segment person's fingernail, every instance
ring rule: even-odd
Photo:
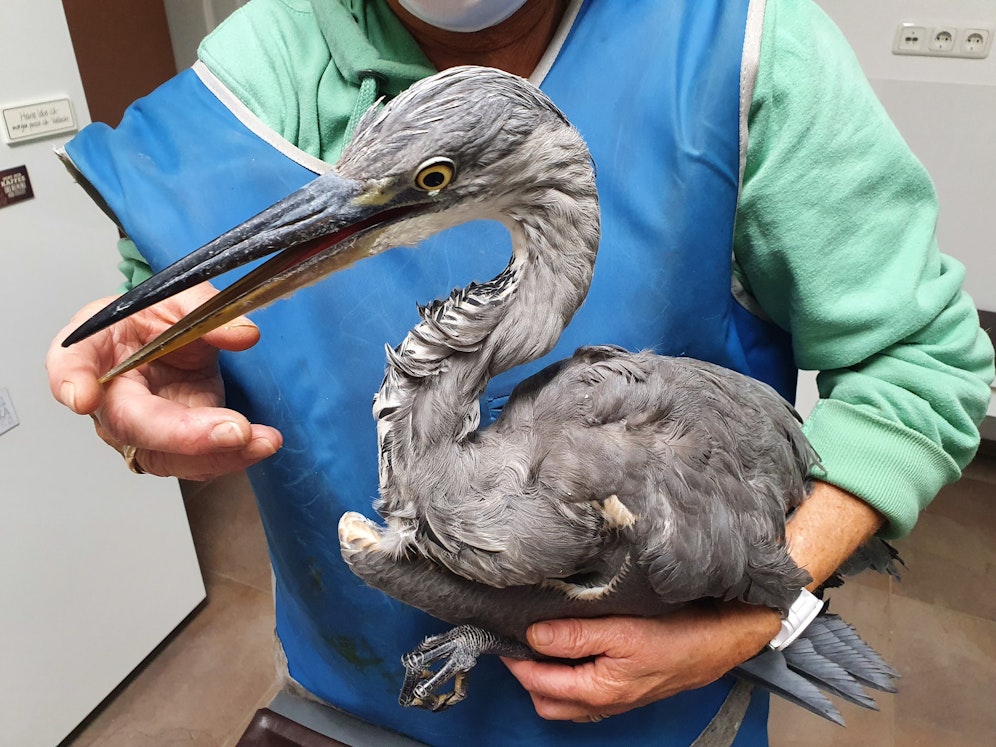
[[[75,385],[69,381],[65,381],[61,384],[60,391],[60,401],[75,412],[76,411],[76,401],[75,403],[76,394]]]
[[[553,643],[554,639],[554,631],[553,626],[547,623],[541,622],[532,626],[530,632],[530,636],[534,644],[540,646],[547,646]]]
[[[215,426],[211,432],[210,438],[213,445],[220,448],[231,448],[243,445],[245,441],[242,431],[234,421],[226,421]]]
[[[250,444],[250,452],[252,457],[261,459],[271,456],[276,453],[277,447],[269,438],[255,438]]]

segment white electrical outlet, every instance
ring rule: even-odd
[[[983,28],[966,28],[961,43],[961,51],[967,56],[978,57],[982,57],[988,54],[992,32],[991,30]]]
[[[954,48],[958,30],[954,28],[939,27],[934,29],[929,42],[929,49],[934,52],[951,52]]]
[[[995,28],[991,24],[904,22],[898,28],[893,41],[893,53],[899,55],[969,58],[981,59],[989,55]]]

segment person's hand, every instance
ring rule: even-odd
[[[780,629],[780,615],[774,610],[737,603],[706,603],[687,607],[671,615],[657,618],[617,617],[554,620],[535,624],[528,629],[528,644],[541,655],[565,659],[590,659],[572,666],[556,662],[504,659],[506,666],[529,693],[539,716],[550,720],[597,721],[712,682],[762,649]]]
[[[98,435],[111,446],[129,457],[129,467],[156,475],[202,480],[241,470],[274,453],[282,444],[281,434],[274,428],[250,423],[243,415],[223,407],[224,393],[217,363],[218,349],[237,351],[249,348],[259,340],[259,329],[243,316],[179,350],[101,385],[98,377],[217,291],[205,283],[138,313],[89,338],[67,348],[60,347],[65,336],[112,299],[103,299],[83,307],[51,343],[46,362],[51,391],[57,400],[77,413],[92,415]]]

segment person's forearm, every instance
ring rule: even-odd
[[[794,561],[809,572],[814,580],[806,587],[811,591],[815,589],[845,562],[858,547],[874,535],[884,522],[884,518],[861,499],[828,483],[816,482],[812,493],[794,514],[786,527],[788,549]],[[732,602],[715,607],[715,612],[731,635],[740,639],[742,650],[754,653],[778,632],[780,615],[774,610],[738,602]]]
[[[794,561],[809,572],[814,580],[806,587],[811,591],[816,588],[844,563],[858,547],[874,535],[884,522],[884,518],[861,499],[828,483],[816,482],[812,493],[795,512],[786,527],[788,549]],[[743,639],[747,648],[765,643],[777,633],[779,616],[776,611],[739,602],[731,602],[717,607],[716,612],[729,628]]]
[[[798,565],[806,569],[814,579],[808,587],[812,591],[842,565],[858,547],[872,537],[885,521],[882,515],[859,498],[828,483],[817,482],[811,495],[806,499],[788,522],[786,530],[789,553]]]

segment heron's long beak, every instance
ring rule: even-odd
[[[193,286],[268,255],[280,252],[224,289],[105,374],[101,382],[156,359],[196,339],[239,316],[271,302],[352,263],[367,254],[360,243],[349,240],[419,209],[420,204],[384,208],[383,200],[366,198],[360,184],[328,172],[274,205],[183,258],[109,304],[70,334],[61,345],[69,346],[137,312]]]

